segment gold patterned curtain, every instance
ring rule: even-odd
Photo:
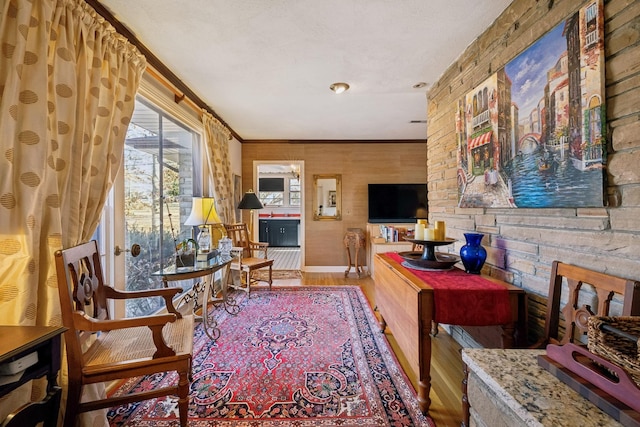
[[[203,109],[202,114],[202,120],[204,129],[205,143],[209,168],[211,172],[215,195],[219,214],[223,222],[228,223],[232,223],[236,221],[232,197],[233,195],[232,178],[229,155],[229,148],[230,132],[225,126],[210,113]]]
[[[27,325],[62,325],[53,253],[57,250],[88,240],[96,230],[106,198],[122,160],[125,134],[133,111],[135,96],[146,62],[144,57],[82,0],[0,0],[0,187],[0,324]]]

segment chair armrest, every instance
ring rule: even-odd
[[[173,287],[152,289],[148,289],[133,291],[125,291],[117,290],[110,286],[104,286],[106,298],[115,299],[145,298],[156,296],[163,296],[167,295],[172,297],[182,292],[184,290],[179,287]]]
[[[127,328],[146,326],[150,328],[156,350],[152,358],[175,356],[175,352],[165,341],[162,332],[163,328],[167,323],[176,321],[177,317],[176,314],[169,314],[146,316],[122,319],[97,320],[80,311],[73,312],[74,320],[77,329],[93,332],[102,332]]]
[[[183,317],[176,309],[173,304],[173,297],[183,291],[183,289],[179,287],[175,287],[151,289],[132,291],[123,291],[117,290],[110,286],[105,285],[104,288],[106,298],[115,299],[122,299],[145,298],[157,296],[163,297],[167,311],[174,314],[179,318]]]
[[[112,319],[98,320],[91,317],[80,311],[73,312],[76,329],[93,332],[96,332],[144,326],[150,327],[155,326],[163,326],[170,322],[174,322],[178,317],[174,314],[166,314],[120,319]]]

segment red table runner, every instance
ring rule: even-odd
[[[481,276],[467,273],[457,268],[445,271],[426,271],[414,269],[404,266],[407,270],[433,289],[434,297],[434,320],[439,323],[466,326],[502,325],[512,322],[511,308],[508,289]],[[402,265],[403,258],[394,252],[388,252],[387,256]]]

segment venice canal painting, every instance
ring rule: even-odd
[[[537,208],[552,207],[601,207],[603,203],[604,169],[606,152],[605,133],[603,9],[601,0],[589,4],[562,22],[460,100],[457,107],[456,122],[458,169],[459,207]]]

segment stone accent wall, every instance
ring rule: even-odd
[[[459,241],[449,249],[457,254],[464,243],[463,232],[474,231],[486,233],[483,244],[489,253],[484,272],[520,286],[530,294],[530,336],[533,340],[540,332],[548,288],[551,262],[557,260],[628,278],[640,280],[640,155],[640,1],[614,0],[605,1],[605,36],[607,137],[608,153],[606,199],[606,208],[545,209],[514,209],[458,208],[455,120],[455,108],[459,99],[515,57],[569,15],[590,2],[567,0],[544,1],[515,0],[493,24],[467,48],[432,87],[428,94],[428,128],[427,161],[430,220],[446,220],[447,234]]]

